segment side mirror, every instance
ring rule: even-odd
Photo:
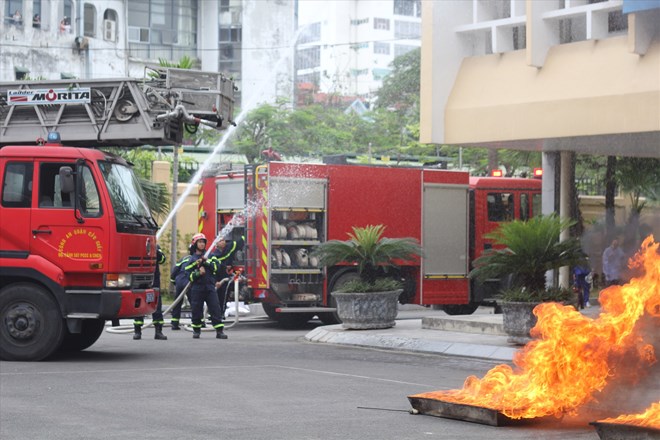
[[[73,193],[75,189],[74,178],[74,173],[71,167],[67,166],[63,166],[59,168],[60,185],[61,191],[67,193]]]

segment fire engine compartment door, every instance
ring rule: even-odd
[[[245,187],[243,179],[235,179],[233,180],[221,180],[216,183],[216,206],[218,210],[243,210],[245,206]]]
[[[431,184],[425,183],[423,189],[423,215],[422,236],[424,253],[423,262],[424,277],[463,277],[467,275],[468,265],[468,187],[460,185]]]
[[[281,177],[274,177],[270,179],[269,188],[269,204],[271,208],[292,209],[318,209],[325,210],[326,206],[327,180],[323,179],[305,179]]]

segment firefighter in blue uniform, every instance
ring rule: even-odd
[[[216,290],[222,314],[223,319],[226,307],[226,295],[230,284],[229,279],[225,284],[221,283],[223,279],[232,277],[228,270],[233,264],[235,253],[243,248],[245,241],[244,235],[238,240],[234,241],[230,240],[222,239],[217,243],[216,247],[209,257],[214,260],[219,268],[216,274]]]
[[[192,318],[193,338],[198,339],[201,334],[201,330],[203,323],[203,312],[204,302],[207,303],[211,318],[213,328],[216,329],[216,338],[221,339],[227,339],[227,335],[223,332],[224,327],[217,295],[215,291],[215,275],[217,271],[217,265],[214,259],[205,259],[204,255],[206,248],[207,241],[204,234],[198,233],[192,237],[192,245],[195,251],[184,267],[185,272],[188,276],[188,280],[192,282],[190,290],[190,298],[192,313]]]
[[[152,313],[152,318],[155,330],[155,335],[154,339],[159,340],[167,340],[167,337],[162,332],[164,322],[162,310],[162,301],[161,296],[159,293],[156,310]],[[160,290],[161,283],[160,282],[160,265],[166,263],[166,257],[159,245],[157,245],[156,266],[154,273],[154,278],[153,285],[154,289]],[[141,331],[144,324],[144,317],[134,318],[134,331],[133,340],[140,340],[142,335]]]

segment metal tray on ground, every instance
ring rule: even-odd
[[[660,430],[654,428],[636,425],[619,423],[599,422],[590,422],[590,425],[594,426],[601,440],[660,440]]]

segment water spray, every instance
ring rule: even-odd
[[[272,84],[274,82],[269,80],[264,80],[259,87],[255,88],[244,108],[234,120],[234,124],[229,127],[213,150],[194,175],[190,181],[186,189],[178,199],[176,204],[166,218],[158,231],[156,235],[157,241],[161,236],[167,227],[192,191],[193,187],[201,180],[203,173],[216,155],[223,150],[231,136],[236,132],[238,125],[243,122],[250,110],[256,107],[259,98],[264,95],[265,87]],[[297,29],[293,38],[293,48],[300,37],[311,25],[306,25]],[[279,57],[279,59],[271,71],[274,76],[279,70],[280,63],[288,60],[288,57]]]

